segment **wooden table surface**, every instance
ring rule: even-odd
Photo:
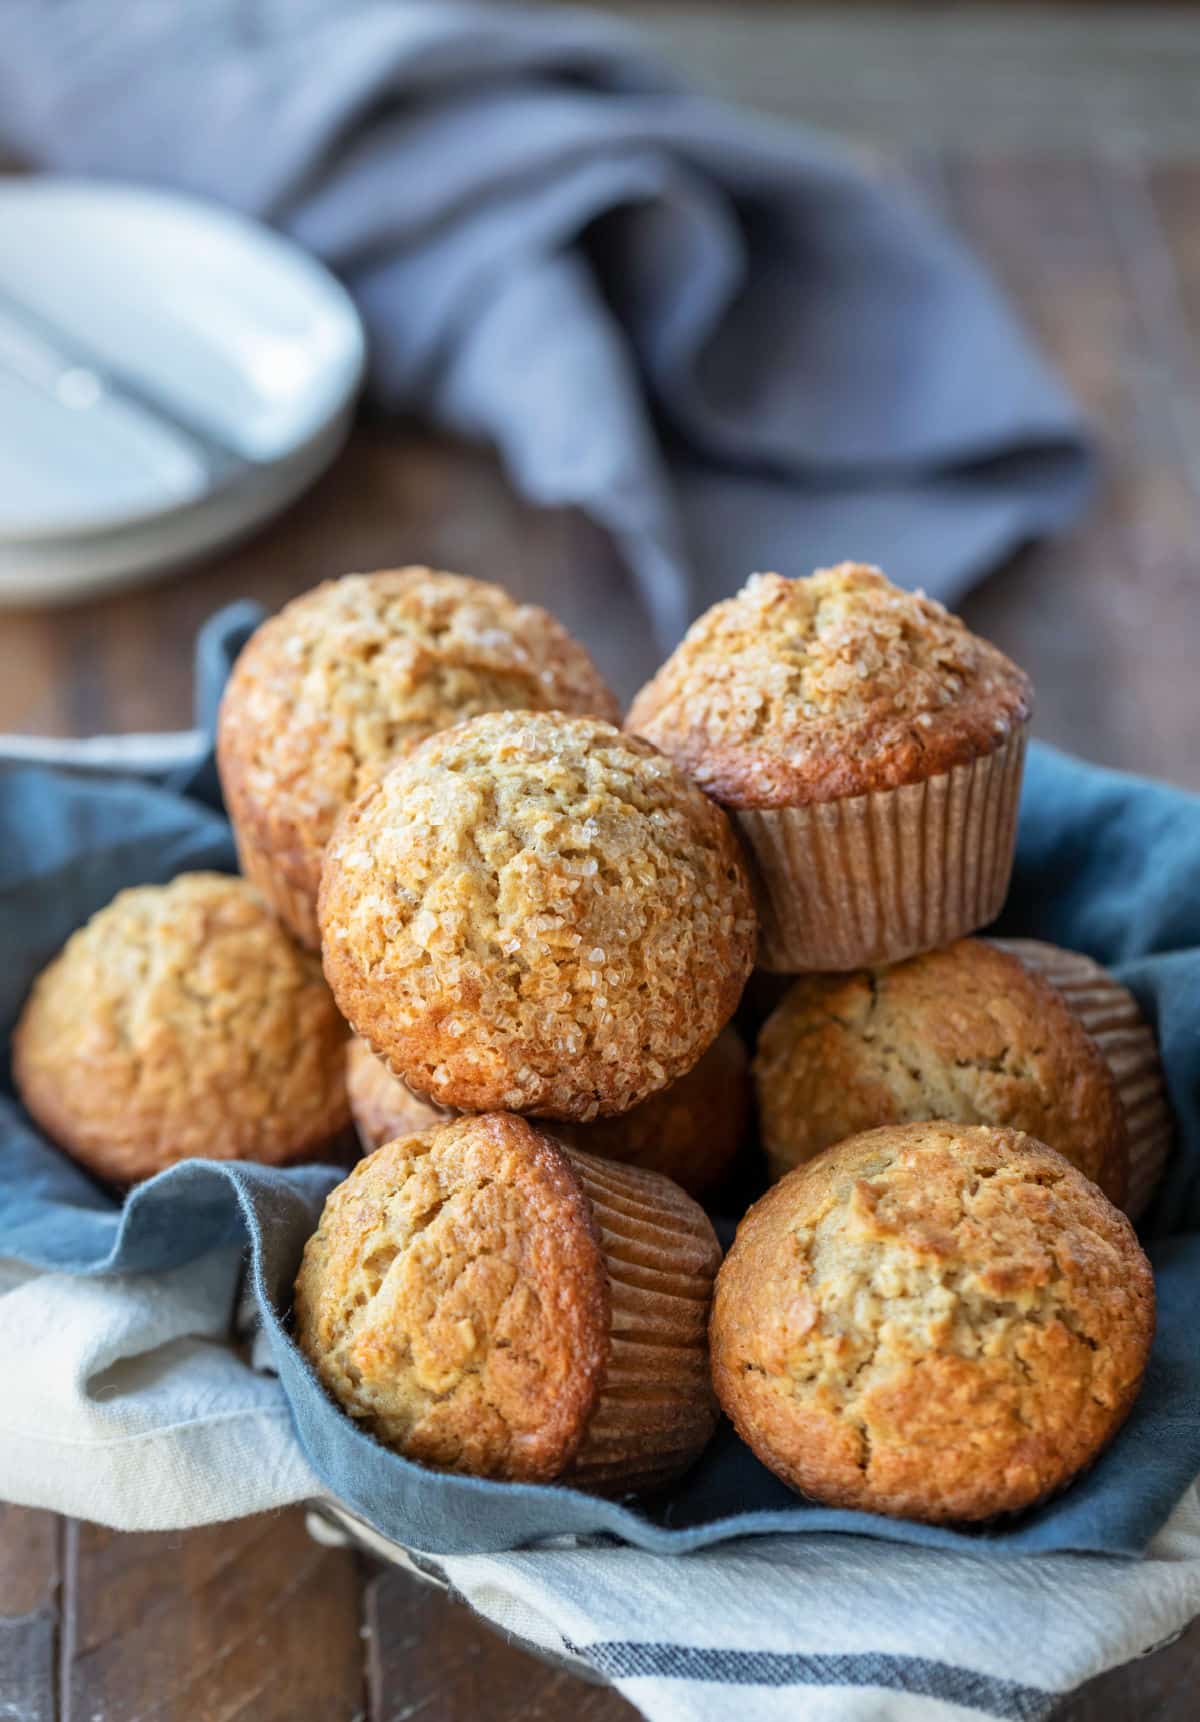
[[[1103,489],[1085,522],[1061,541],[1023,554],[970,599],[966,616],[1031,670],[1039,691],[1038,733],[1088,757],[1200,788],[1196,655],[1200,637],[1200,230],[1200,164],[1191,160],[982,154],[965,147],[906,163],[985,254],[1098,423],[1107,464]],[[37,1512],[0,1507],[0,1717],[32,1722],[396,1722],[419,1715],[440,1721],[613,1722],[634,1713],[616,1695],[545,1667],[497,1639],[459,1606],[401,1576],[308,1540],[299,1510],[192,1532],[128,1536]],[[502,581],[520,595],[546,603],[588,640],[614,683],[627,695],[653,666],[646,633],[625,576],[602,537],[570,513],[536,513],[515,500],[488,455],[428,438],[417,430],[364,422],[334,469],[303,502],[253,541],[183,578],[66,610],[4,616],[0,728],[64,734],[177,726],[190,719],[190,640],[200,619],[225,600],[248,593],[273,606],[330,573],[422,560]],[[1058,1713],[1074,1722],[1189,1722],[1196,1712],[1200,1628],[1176,1645],[1076,1693]]]

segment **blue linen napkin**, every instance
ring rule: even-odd
[[[1200,1305],[1200,893],[1200,798],[1082,764],[1043,747],[1033,748],[1025,786],[1014,888],[999,930],[1085,949],[1130,984],[1158,1035],[1180,1133],[1174,1160],[1143,1228],[1157,1275],[1159,1327],[1142,1396],[1114,1445],[1068,1492],[1037,1511],[982,1531],[955,1531],[811,1505],[790,1494],[725,1427],[693,1471],[664,1495],[635,1506],[555,1488],[501,1484],[425,1471],[379,1445],[333,1407],[289,1338],[287,1315],[300,1250],[340,1172],[330,1167],[282,1171],[237,1164],[186,1162],[133,1191],[122,1207],[37,1133],[13,1096],[7,1071],[0,1101],[0,1255],[76,1275],[159,1274],[225,1249],[231,1308],[237,1267],[228,1246],[247,1243],[252,1291],[304,1454],[330,1492],[388,1537],[409,1547],[449,1556],[510,1549],[566,1533],[606,1533],[644,1551],[676,1553],[770,1532],[840,1531],[930,1547],[1009,1557],[1052,1550],[1139,1554],[1200,1471],[1200,1350],[1195,1343],[1195,1311]],[[207,758],[185,783],[102,782],[26,768],[0,776],[0,1028],[6,1041],[33,978],[71,930],[127,883],[167,879],[183,868],[233,866],[228,828],[211,801],[215,781]],[[200,645],[201,717],[213,710],[213,692],[257,613],[237,605],[211,622]]]
[[[368,324],[372,391],[382,404],[498,446],[514,484],[535,503],[578,505],[610,532],[636,577],[663,646],[674,644],[688,616],[765,566],[795,573],[851,554],[950,601],[1022,542],[1065,525],[1085,500],[1091,468],[1080,421],[971,256],[906,190],[822,136],[754,117],[688,91],[623,26],[580,11],[429,0],[7,0],[0,68],[0,144],[45,168],[150,182],[208,196],[279,226],[344,276]]]

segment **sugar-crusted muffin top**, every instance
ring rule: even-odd
[[[842,1142],[775,1185],[746,1216],[718,1278],[712,1333],[715,1382],[725,1408],[754,1451],[795,1487],[825,1501],[935,1521],[979,1519],[1029,1506],[1055,1490],[1092,1459],[1119,1426],[1136,1396],[1154,1330],[1154,1278],[1128,1221],[1063,1157],[1019,1132],[936,1122],[878,1129]]]
[[[563,1152],[526,1121],[504,1114],[453,1120],[425,1133],[395,1140],[362,1161],[328,1199],[317,1231],[306,1246],[295,1290],[296,1337],[329,1391],[373,1434],[421,1463],[485,1476],[547,1481],[563,1472],[581,1444],[603,1383],[609,1355],[609,1294],[600,1240],[583,1187]]]
[[[710,795],[734,807],[759,808],[825,801],[920,781],[992,752],[1030,717],[1031,683],[1017,667],[934,600],[897,588],[876,568],[847,562],[800,579],[755,574],[739,594],[710,608],[634,701],[625,724],[680,762]]]
[[[14,1037],[14,1074],[25,1105],[51,1136],[104,1178],[130,1183],[191,1155],[282,1163],[320,1148],[345,1127],[348,1117],[344,1078],[345,1029],[314,957],[296,947],[245,880],[213,873],[192,873],[163,886],[145,885],[123,891],[76,933],[35,983]]]
[[[316,896],[322,850],[340,810],[414,742],[467,717],[495,709],[559,709],[617,719],[617,703],[585,650],[547,611],[520,603],[491,583],[417,566],[331,579],[292,601],[259,628],[237,660],[222,701],[218,729],[218,761],[230,815],[268,849],[291,884]]]
[[[1025,1131],[1055,1148],[1120,1204],[1126,1191],[1127,1149],[1123,1111],[1115,1079],[1100,1050],[1060,995],[1013,956],[983,941],[967,939],[889,967],[841,975],[810,975],[796,981],[761,1030],[754,1066],[764,1144],[776,1176],[846,1137],[876,1126],[937,1118],[969,1124],[1004,1125]]]
[[[319,907],[325,970],[340,1006],[352,1025],[410,1086],[439,1103],[465,1110],[509,1109],[578,1120],[624,1111],[690,1068],[732,1013],[754,957],[755,919],[744,863],[726,818],[674,765],[645,743],[596,720],[555,714],[497,713],[473,719],[422,743],[347,811],[327,850]]]

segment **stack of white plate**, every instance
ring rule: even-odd
[[[251,530],[299,494],[332,459],[346,434],[364,363],[364,339],[356,310],[333,276],[294,246],[250,221],[191,199],[122,186],[50,179],[15,179],[0,183],[0,604],[64,602],[103,588],[156,576]]]

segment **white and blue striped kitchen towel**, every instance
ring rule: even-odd
[[[824,1534],[758,1538],[674,1558],[616,1546],[547,1548],[498,1555],[413,1558],[357,1521],[337,1515],[354,1540],[447,1586],[506,1635],[609,1681],[655,1722],[796,1722],[976,1722],[982,1717],[1041,1722],[1081,1683],[1171,1641],[1200,1610],[1200,1490],[1192,1488],[1139,1563],[1075,1554],[1023,1556],[1007,1560]]]

